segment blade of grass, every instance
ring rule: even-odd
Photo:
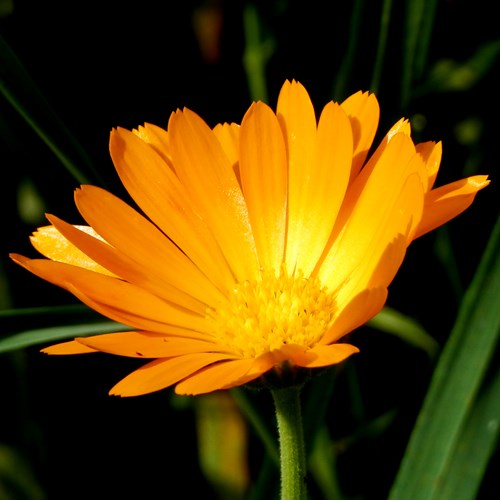
[[[88,313],[94,315],[98,314],[83,304],[75,304],[73,305],[55,306],[8,309],[0,310],[0,319],[4,318],[41,317],[49,315],[68,315],[72,316],[76,315],[80,315]]]
[[[0,35],[0,92],[39,137],[45,143],[71,175],[81,184],[89,183],[91,178],[102,184],[102,180],[82,147],[60,120],[45,99],[7,42]]]
[[[382,11],[381,16],[379,37],[378,42],[374,68],[370,89],[373,93],[378,93],[384,58],[386,51],[387,40],[390,23],[390,18],[392,6],[392,0],[383,0]]]
[[[260,100],[264,102],[268,102],[268,97],[265,71],[266,65],[274,50],[275,46],[274,40],[269,36],[263,34],[264,29],[255,4],[249,3],[245,7],[243,13],[243,23],[245,38],[245,47],[243,57],[243,65],[247,76],[247,80],[251,99],[254,101]]]
[[[356,51],[358,43],[362,38],[360,35],[362,16],[363,6],[363,0],[354,0],[352,13],[350,18],[349,33],[349,37],[345,55],[340,68],[335,79],[335,83],[332,90],[332,95],[334,100],[340,102],[345,98],[348,90],[348,83],[350,79],[355,58]]]
[[[438,2],[435,0],[426,0],[419,30],[415,54],[414,69],[414,74],[416,79],[422,79],[426,67],[428,54],[431,43],[435,17]]]
[[[395,335],[405,342],[423,350],[432,358],[437,354],[439,345],[432,336],[429,335],[421,325],[412,318],[405,315],[389,307],[384,307],[379,314],[370,320],[367,325],[378,330]]]
[[[104,322],[81,324],[72,324],[68,325],[27,330],[4,337],[0,338],[0,353],[11,351],[39,344],[50,343],[85,336],[102,334],[128,330],[131,328],[111,321],[104,321]]]
[[[279,465],[279,451],[276,439],[276,437],[270,429],[245,391],[247,389],[239,388],[233,388],[230,391],[233,398],[240,410],[261,440],[269,457],[271,458],[275,465]]]
[[[401,93],[401,107],[404,112],[407,108],[411,95],[411,91],[414,78],[416,57],[418,50],[419,40],[421,33],[423,20],[425,16],[426,0],[406,0],[405,36],[403,46],[404,48],[402,70]]]
[[[490,458],[498,442],[500,431],[500,370],[497,370],[495,378],[487,386],[474,406],[461,437],[459,445],[453,455],[447,474],[443,479],[440,491],[440,500],[471,500],[476,499],[485,472]]]
[[[455,324],[438,363],[427,394],[389,498],[393,500],[427,500],[442,499],[440,486],[446,476],[462,439],[462,430],[475,402],[480,386],[493,354],[500,332],[500,218],[499,218],[475,276],[465,295]],[[476,476],[476,483],[482,479]]]

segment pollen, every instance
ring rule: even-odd
[[[273,272],[263,272],[257,280],[238,283],[232,289],[227,302],[221,307],[207,310],[207,319],[212,325],[212,332],[218,341],[243,357],[256,357],[266,352],[277,350],[286,344],[294,344],[312,348],[331,326],[335,309],[335,298],[316,277],[304,277],[300,270],[290,276],[283,268],[278,276]]]

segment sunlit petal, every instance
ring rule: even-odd
[[[32,245],[44,256],[52,260],[69,264],[86,269],[108,275],[113,276],[112,272],[96,262],[65,238],[54,226],[45,226],[37,229],[30,238]],[[100,238],[94,230],[88,226],[76,226],[79,230],[88,234],[95,238]]]
[[[418,227],[414,238],[416,238],[440,226],[460,214],[471,205],[478,191],[487,186],[490,182],[486,176],[479,175],[457,181],[435,189],[431,190],[425,198],[425,202],[423,218]]]
[[[257,275],[258,263],[254,241],[245,201],[231,164],[215,135],[198,115],[186,109],[172,115],[169,124],[172,157],[179,179],[190,193],[195,209],[209,226],[231,269],[238,280],[253,278]]]
[[[240,173],[242,187],[248,209],[260,264],[261,268],[279,271],[284,256],[286,221],[287,191],[287,171],[285,146],[279,125],[275,115],[269,107],[262,103],[256,103],[249,110],[242,121],[240,136]]]
[[[120,128],[112,131],[110,139],[110,153],[121,180],[138,205],[156,225],[196,263],[219,288],[225,288],[232,280],[231,272],[209,228],[193,209],[190,197],[173,171],[155,151],[133,133]],[[155,183],[149,180],[155,178]]]

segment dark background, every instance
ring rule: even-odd
[[[243,1],[126,2],[36,1],[14,1],[12,12],[0,19],[0,35],[9,44],[60,119],[88,153],[96,172],[87,171],[89,180],[125,197],[106,149],[111,127],[132,128],[148,121],[165,127],[171,112],[185,105],[200,114],[210,124],[240,120],[251,101],[242,59],[245,44],[242,21]],[[138,398],[120,399],[107,396],[109,388],[138,364],[131,360],[94,356],[52,358],[40,355],[38,346],[0,356],[0,442],[19,450],[48,499],[104,497],[131,498],[185,498],[210,488],[197,468],[195,418],[191,402],[179,410],[170,390]],[[474,85],[456,92],[436,92],[412,99],[404,110],[400,104],[405,2],[394,2],[387,52],[378,96],[382,109],[379,137],[403,114],[408,117],[424,116],[426,125],[417,134],[418,140],[444,140],[444,157],[437,185],[476,173],[488,173],[494,183],[480,195],[470,210],[448,224],[444,236],[450,238],[460,273],[458,286],[450,277],[436,249],[440,237],[433,233],[414,243],[390,291],[389,305],[417,319],[441,344],[445,342],[456,315],[460,294],[472,278],[498,212],[497,156],[499,63]],[[0,264],[5,284],[3,309],[73,304],[74,298],[10,263],[8,251],[34,255],[27,237],[43,220],[44,210],[73,223],[81,222],[71,200],[78,183],[5,99],[0,98],[1,153],[0,204],[2,227]],[[424,355],[395,338],[363,327],[352,338],[363,353],[352,360],[367,419],[396,408],[398,415],[387,432],[359,442],[339,454],[339,470],[347,497],[373,499],[386,496],[432,372],[432,364]],[[331,99],[336,76],[346,50],[352,6],[350,2],[294,1],[256,2],[263,24],[262,29],[276,44],[266,72],[271,107],[284,80],[294,78],[306,86],[318,110]],[[428,69],[440,60],[465,61],[483,44],[500,38],[494,1],[438,1]],[[347,94],[369,88],[378,33],[381,2],[364,2],[362,30]],[[334,438],[340,439],[350,432],[352,404],[346,376],[339,374],[331,411]],[[194,21],[209,8],[221,24],[211,55],[204,54]],[[18,209],[19,189],[28,182],[43,202],[37,217],[25,220]],[[475,137],[469,142],[462,140],[456,125],[469,120],[477,125]],[[481,498],[489,498],[498,462],[497,455],[486,478]],[[4,332],[38,326],[17,320],[0,324]],[[252,471],[257,469],[263,450],[252,444]],[[252,395],[265,411],[272,403],[264,394]]]

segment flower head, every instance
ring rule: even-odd
[[[252,104],[240,124],[221,124],[212,129],[195,113],[187,109],[171,114],[167,130],[148,124],[131,131],[120,128],[111,131],[110,153],[118,173],[141,213],[103,189],[84,185],[75,192],[76,206],[88,225],[75,226],[49,215],[50,226],[40,228],[32,236],[32,244],[47,259],[30,259],[16,254],[11,257],[31,272],[66,289],[96,311],[134,330],[82,338],[43,349],[50,354],[74,354],[100,351],[117,355],[151,359],[116,385],[110,393],[125,396],[148,393],[176,384],[176,393],[198,394],[241,385],[284,366],[307,369],[337,364],[359,350],[355,346],[342,342],[343,337],[378,313],[386,301],[387,290],[412,240],[456,216],[470,205],[477,191],[489,184],[486,176],[473,176],[433,190],[441,158],[441,143],[413,144],[407,120],[397,122],[367,160],[379,120],[379,106],[373,94],[357,92],[341,104],[328,102],[317,121],[311,101],[302,84],[286,81],[280,93],[276,112],[260,101]]]

